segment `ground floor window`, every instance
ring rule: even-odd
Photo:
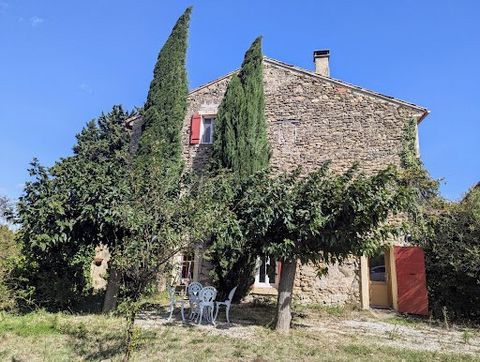
[[[272,257],[268,256],[263,256],[258,258],[256,271],[255,282],[255,287],[277,287],[278,285],[280,274],[281,263],[277,261]]]
[[[187,251],[182,254],[178,272],[179,276],[179,284],[182,285],[188,285],[192,280],[193,282],[194,262],[194,251]]]

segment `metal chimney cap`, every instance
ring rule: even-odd
[[[320,58],[329,57],[330,53],[330,50],[326,49],[322,50],[314,50],[313,55],[313,59],[315,62],[315,59]]]

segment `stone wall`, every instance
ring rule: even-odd
[[[341,265],[337,264],[328,265],[328,273],[325,275],[319,275],[319,269],[310,264],[304,265],[298,264],[294,287],[294,293],[295,299],[301,303],[310,303],[330,305],[358,304],[360,291],[359,274],[359,263],[358,258],[353,258]]]
[[[90,271],[90,275],[94,292],[98,292],[106,289],[107,285],[107,281],[108,263],[111,257],[108,247],[105,245],[101,244],[96,246],[95,251],[95,255],[94,259],[91,263]]]
[[[405,121],[412,117],[418,119],[425,113],[422,109],[382,96],[377,96],[367,91],[321,77],[311,73],[285,66],[277,62],[266,59],[264,63],[265,112],[268,125],[268,137],[272,154],[270,163],[275,173],[291,170],[300,165],[305,173],[314,170],[324,161],[331,160],[333,169],[340,171],[349,168],[354,162],[358,162],[362,170],[368,174],[383,168],[390,164],[399,165],[403,142],[403,133]],[[295,286],[295,295],[299,301],[332,304],[342,304],[352,301],[358,301],[359,290],[358,261],[353,259],[342,266],[331,265],[327,275],[318,277],[312,265],[303,265],[298,268]],[[183,129],[184,157],[188,166],[199,172],[209,157],[211,145],[189,145],[191,115],[196,112],[207,114],[215,113],[215,109],[220,103],[229,81],[230,77],[226,76],[190,93],[188,110]]]

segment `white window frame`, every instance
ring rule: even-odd
[[[206,114],[202,116],[200,128],[200,144],[212,144],[213,142],[215,123],[216,119],[216,115],[214,114]],[[208,120],[211,120],[211,123],[210,142],[203,142],[204,132],[205,134],[204,121],[208,119]]]
[[[260,272],[262,261],[260,257],[257,257],[257,263],[255,275],[255,280],[254,285],[255,287],[266,288],[278,288],[279,279],[278,270],[278,261],[274,261],[269,257],[267,257],[267,265],[271,265],[272,262],[275,263],[275,280],[271,281],[270,280],[268,274],[269,273],[265,273],[265,282],[260,282]]]

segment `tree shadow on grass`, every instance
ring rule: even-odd
[[[68,337],[73,350],[82,360],[91,361],[95,361],[114,358],[123,355],[125,348],[125,333],[122,329],[110,330],[98,330],[93,331],[82,323],[78,324],[71,324],[62,326],[62,333]],[[136,338],[138,338],[136,345],[137,350],[141,349],[145,344],[156,338],[156,334],[154,331],[139,329]]]
[[[230,320],[236,324],[245,325],[250,325],[269,326],[275,318],[276,314],[276,307],[274,303],[266,303],[252,302],[250,303],[244,303],[232,305],[232,308],[230,312]],[[222,317],[225,317],[224,313]],[[219,317],[221,314],[219,312]]]

